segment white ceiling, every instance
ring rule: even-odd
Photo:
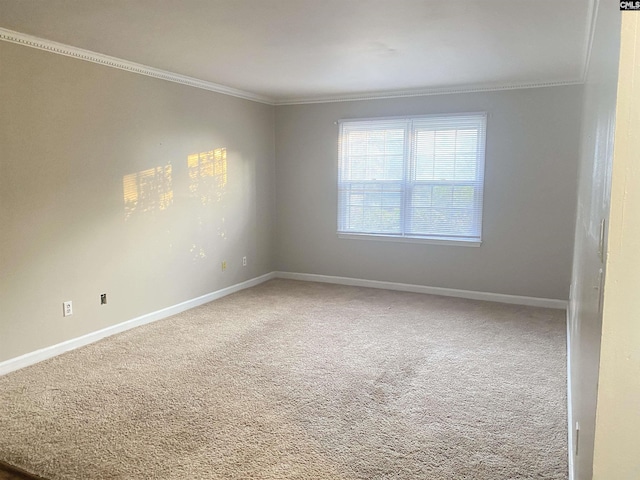
[[[581,82],[586,64],[594,0],[45,0],[0,0],[0,27],[58,42],[256,94],[275,104],[371,96],[386,96],[446,90],[513,87],[532,85]]]

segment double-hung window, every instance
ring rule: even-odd
[[[481,240],[486,119],[486,113],[345,121],[340,121],[340,138],[338,196],[338,232],[340,236],[434,241],[438,242],[465,242],[469,245],[479,245]]]

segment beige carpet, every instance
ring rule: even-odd
[[[353,287],[275,280],[165,320],[141,327],[0,378],[0,460],[50,479],[490,479],[566,479],[565,319],[562,311]]]

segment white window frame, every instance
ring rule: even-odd
[[[338,184],[338,223],[337,234],[339,238],[414,243],[479,247],[482,243],[482,220],[484,205],[483,199],[484,193],[484,179],[487,112],[472,112],[474,113],[443,114],[412,116],[351,119],[338,121],[339,129]],[[455,121],[455,117],[476,117],[482,124],[476,160],[476,179],[467,183],[476,186],[476,198],[474,206],[474,220],[478,234],[476,238],[459,237],[443,234],[417,235],[408,233],[409,212],[411,207],[411,189],[418,185],[453,185],[457,186],[464,185],[466,181],[456,180],[415,180],[412,170],[415,166],[413,136],[414,132],[413,121],[418,122],[423,119],[435,121],[442,120],[448,122]],[[411,126],[405,127],[403,177],[401,181],[377,180],[347,180],[343,178],[345,166],[346,146],[342,140],[345,127],[355,126],[359,123],[367,123],[372,125],[376,122],[383,124],[390,121],[406,122]],[[346,184],[375,184],[379,182],[400,185],[402,198],[401,205],[401,233],[378,233],[356,232],[347,231],[341,223],[346,216],[342,211],[343,207],[342,202],[342,194]]]

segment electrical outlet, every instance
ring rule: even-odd
[[[247,258],[245,255],[242,259],[242,264],[243,266],[247,266]]]
[[[107,295],[108,294],[104,293],[100,295],[100,304],[103,305],[107,304]]]
[[[227,267],[226,261],[222,261],[221,266],[222,271],[225,271]]]
[[[72,301],[67,301],[63,302],[63,315],[64,317],[71,316],[73,312],[72,305]]]

